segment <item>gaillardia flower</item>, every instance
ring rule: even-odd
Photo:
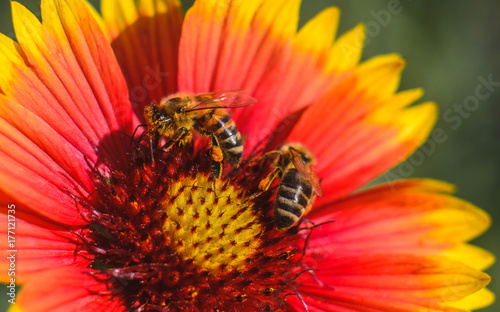
[[[361,190],[362,186],[408,157],[428,137],[437,116],[435,103],[412,104],[423,94],[420,89],[396,92],[404,62],[398,55],[380,56],[359,64],[363,39],[362,24],[335,40],[339,10],[328,8],[297,31],[299,0],[197,0],[183,18],[178,0],[102,0],[102,17],[83,0],[41,0],[41,22],[21,4],[12,1],[13,20],[17,42],[0,35],[0,185],[2,237],[15,236],[15,241],[2,239],[1,282],[22,286],[11,307],[15,311],[467,311],[489,305],[494,297],[485,287],[491,278],[481,272],[493,262],[492,254],[466,243],[489,227],[489,217],[480,209],[452,196],[453,186],[433,180],[402,180]],[[240,107],[180,110],[170,117],[161,115],[166,96],[179,92],[217,97],[225,92],[256,99],[256,104]],[[193,119],[184,133],[167,134],[167,122],[188,116]],[[325,196],[315,198],[310,185],[316,173]],[[155,132],[143,111],[155,106],[161,113],[147,115],[163,132]],[[230,166],[227,155],[243,149],[243,157]],[[16,217],[8,233],[9,215]]]

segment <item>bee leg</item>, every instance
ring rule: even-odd
[[[260,181],[258,187],[260,191],[252,195],[248,198],[248,200],[252,200],[256,198],[269,189],[271,185],[274,180],[278,175],[281,176],[282,174],[282,169],[278,167],[276,167],[272,172],[267,175],[264,179]]]
[[[213,183],[213,188],[215,196],[217,197],[216,190],[216,182],[220,177],[223,171],[223,163],[221,162],[217,162],[213,161],[211,165],[211,173],[214,178]]]
[[[154,163],[153,145],[153,141],[152,136],[149,137],[150,143],[150,147],[151,157],[151,161]]]
[[[172,138],[172,140],[176,142],[180,140],[189,132],[185,127],[180,127],[182,128],[177,129]]]
[[[133,132],[132,135],[126,134],[128,133],[121,131],[117,131],[121,133],[122,133],[128,137],[129,139],[130,137],[130,146],[134,147],[133,148],[132,156],[134,160],[135,158],[136,160],[136,150],[138,146],[142,140],[144,136],[148,133],[148,131],[144,131],[137,139],[136,141],[135,136],[135,135],[138,129],[142,127],[146,127],[149,125],[145,124],[140,124],[142,125],[138,125]]]
[[[189,131],[184,127],[180,127],[182,128],[177,129],[172,138],[160,148],[163,149],[168,149],[172,147],[174,143],[175,143],[181,140],[185,135],[189,133]]]
[[[221,176],[223,171],[223,162],[224,156],[221,148],[216,137],[212,133],[211,138],[211,145],[209,153],[212,160],[211,169],[211,173],[214,179],[213,186],[214,191],[216,191],[216,180],[220,179]]]
[[[261,181],[260,181],[259,185],[259,189],[263,192],[267,191],[271,185],[274,180],[278,175],[281,176],[283,172],[282,171],[280,167],[276,167],[268,176]]]
[[[270,151],[261,156],[252,159],[250,163],[253,164],[259,163],[270,158],[281,157],[281,152],[279,151]]]
[[[211,172],[215,179],[219,179],[221,177],[223,169],[223,160],[224,158],[222,150],[219,144],[215,135],[211,135],[211,139],[210,156],[212,158],[213,164],[212,162]]]
[[[215,180],[219,179],[221,177],[223,170],[223,163],[221,162],[213,161],[211,165],[211,173]]]

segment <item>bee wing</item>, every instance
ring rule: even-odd
[[[228,91],[220,91],[209,93],[196,95],[195,98],[200,102],[191,107],[188,111],[208,109],[221,108],[230,108],[243,107],[252,105],[258,101],[255,98],[243,93],[242,94],[243,90],[232,90]]]
[[[322,189],[321,184],[317,175],[315,172],[311,163],[306,163],[302,158],[301,154],[294,150],[290,149],[293,164],[301,176],[308,180],[311,184],[315,192],[318,196],[323,197],[324,194]]]

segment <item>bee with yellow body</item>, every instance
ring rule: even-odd
[[[166,145],[167,148],[177,142],[184,144],[192,141],[192,129],[202,136],[210,136],[212,144],[210,154],[213,161],[212,166],[212,173],[215,178],[220,178],[222,173],[224,160],[234,166],[239,164],[243,155],[243,145],[241,136],[234,122],[225,108],[230,108],[248,106],[254,104],[256,100],[238,90],[233,91],[225,91],[202,94],[177,93],[164,98],[158,103],[153,103],[145,108],[144,116],[148,127],[147,134],[151,136],[167,137],[172,140]]]

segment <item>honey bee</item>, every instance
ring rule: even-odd
[[[160,137],[164,136],[171,139],[163,148],[169,148],[175,143],[185,144],[192,140],[192,129],[202,136],[210,136],[211,142],[210,155],[213,161],[211,171],[213,176],[217,179],[221,176],[223,169],[223,159],[234,166],[238,166],[242,158],[243,152],[242,138],[235,125],[225,108],[231,108],[248,106],[253,104],[257,101],[250,96],[243,94],[241,90],[233,90],[201,94],[177,93],[164,98],[158,103],[154,103],[146,107],[144,114],[148,128],[147,134],[151,137],[156,135]]]
[[[312,167],[315,162],[314,155],[304,145],[297,143],[288,143],[281,146],[278,150],[267,153],[263,157],[267,158],[272,157],[276,157],[274,162],[275,168],[270,174],[259,183],[259,187],[263,193],[269,188],[276,177],[280,176],[280,182],[276,196],[274,206],[274,216],[277,229],[282,231],[287,230],[299,222],[302,216],[310,210],[314,201],[315,195],[323,196],[323,191],[319,180]]]

